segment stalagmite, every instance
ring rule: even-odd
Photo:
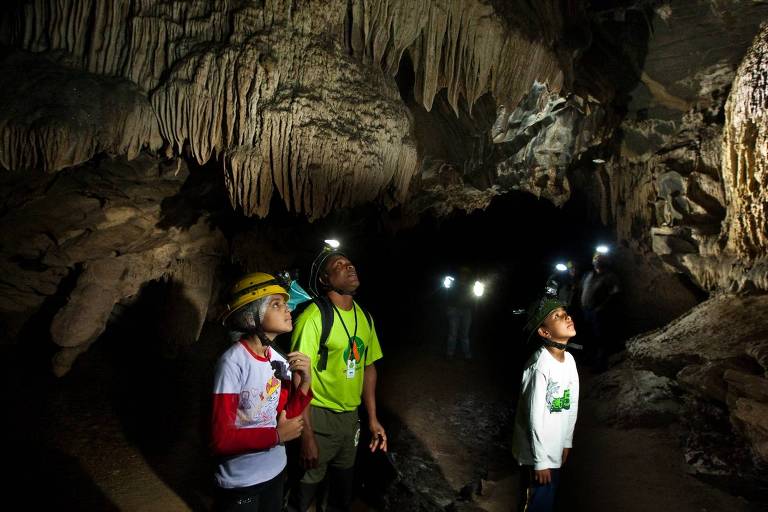
[[[768,253],[768,23],[765,23],[739,68],[726,109],[726,124],[723,147],[723,175],[728,206],[727,225],[727,248],[738,256],[750,260],[761,260],[765,266]]]

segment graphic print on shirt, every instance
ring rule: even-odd
[[[239,427],[250,426],[269,426],[273,425],[276,415],[276,411],[280,393],[280,380],[272,376],[267,381],[264,390],[250,389],[243,390],[240,394],[237,415],[237,424]]]
[[[570,409],[570,389],[565,389],[562,394],[562,396],[555,396],[560,393],[560,384],[554,380],[550,380],[547,385],[546,400],[547,406],[550,413],[559,412]]]
[[[348,343],[346,348],[343,353],[343,357],[346,365],[346,361],[355,360],[355,366],[359,367],[363,358],[365,354],[366,347],[363,341],[360,337],[356,336],[352,336],[351,340],[355,341],[352,343]],[[349,353],[351,348],[351,354]]]

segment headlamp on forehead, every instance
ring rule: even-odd
[[[606,245],[598,245],[595,249],[596,253],[604,255],[604,254],[608,254],[610,251],[609,247]]]
[[[442,282],[442,286],[447,289],[448,289],[452,288],[454,284],[455,278],[449,275],[448,275],[443,278]]]
[[[472,291],[474,296],[479,298],[483,296],[485,292],[485,285],[483,282],[479,281],[475,281],[473,285],[473,287]]]
[[[558,263],[555,265],[555,269],[560,272],[564,272],[568,270],[568,268],[566,264],[562,263]]]
[[[309,285],[310,292],[316,297],[320,297],[322,293],[322,287],[320,280],[329,259],[334,256],[344,256],[340,249],[340,242],[335,239],[326,239],[322,250],[315,258],[310,268]]]

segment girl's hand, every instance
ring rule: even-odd
[[[294,383],[297,387],[303,384],[311,382],[311,361],[308,356],[300,352],[292,352],[287,355],[289,365],[289,369],[293,372],[294,376],[299,375],[301,379],[298,383],[294,380]]]

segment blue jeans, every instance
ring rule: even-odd
[[[540,484],[536,483],[532,466],[521,466],[522,477],[520,489],[521,493],[518,510],[521,512],[551,512],[554,507],[555,492],[559,483],[560,473],[560,468],[550,469],[551,475],[551,482],[548,484]]]

